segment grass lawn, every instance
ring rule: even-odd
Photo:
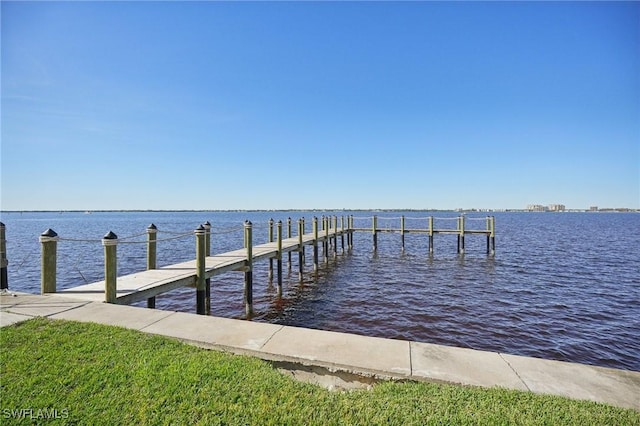
[[[311,384],[300,383],[281,374],[268,363],[254,358],[201,349],[173,340],[116,327],[85,323],[36,319],[0,329],[0,424],[81,424],[128,425],[147,424],[190,425],[240,424],[244,425],[411,424],[511,424],[640,425],[640,412],[599,404],[524,392],[427,383],[385,382],[374,385],[373,389],[344,392],[331,392]]]

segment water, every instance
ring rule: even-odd
[[[456,254],[456,236],[435,235],[435,255],[429,256],[426,234],[407,234],[404,253],[401,249],[399,234],[378,234],[378,251],[373,253],[370,233],[355,233],[353,250],[324,264],[314,275],[309,247],[303,282],[298,281],[297,254],[293,254],[292,272],[288,272],[286,254],[284,259],[283,296],[279,299],[275,285],[267,280],[268,260],[254,264],[254,320],[397,339],[405,339],[640,371],[640,214],[628,213],[497,213],[496,218],[496,256],[487,257],[485,236],[466,236],[466,255]],[[371,226],[370,212],[96,212],[92,214],[74,213],[2,213],[2,222],[6,223],[10,289],[39,294],[40,255],[39,234],[51,227],[62,237],[91,241],[60,241],[58,245],[58,288],[67,288],[103,279],[103,248],[99,239],[111,229],[120,237],[139,235],[126,241],[145,241],[144,229],[153,221],[159,229],[158,239],[180,237],[163,231],[184,232],[189,236],[158,242],[158,266],[195,258],[194,228],[208,219],[213,225],[212,250],[214,254],[242,247],[242,223],[246,218],[254,222],[254,244],[266,243],[268,219],[283,220],[292,217],[295,236],[297,218],[305,216],[309,233],[313,216],[354,214],[357,227]],[[233,272],[213,278],[212,315],[234,318],[244,318],[242,273]],[[118,247],[119,275],[145,269],[146,245],[121,243]],[[195,313],[195,290],[181,289],[157,297],[157,308]],[[399,215],[424,219],[407,219],[406,228],[426,228],[426,212],[377,212],[379,228],[399,227]],[[455,221],[437,219],[436,228],[455,227]],[[484,228],[484,221],[467,220],[467,228]],[[484,217],[479,214],[468,214],[469,219]],[[456,214],[432,213],[453,218]]]

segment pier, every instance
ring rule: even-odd
[[[146,241],[128,241],[130,237],[120,238],[110,230],[101,240],[93,240],[88,242],[101,242],[104,249],[104,280],[57,291],[57,245],[59,241],[89,241],[60,237],[53,229],[48,229],[39,237],[42,249],[41,266],[41,294],[58,292],[66,296],[86,300],[126,305],[146,300],[148,308],[155,308],[155,297],[182,287],[196,288],[196,313],[206,315],[210,313],[211,279],[218,275],[234,271],[244,273],[244,305],[247,318],[253,316],[253,264],[258,261],[269,260],[268,277],[270,281],[274,279],[274,262],[278,293],[282,296],[283,258],[287,258],[289,272],[292,268],[292,256],[297,253],[298,276],[301,281],[304,273],[307,246],[311,247],[313,270],[318,271],[321,263],[320,248],[324,263],[328,262],[330,257],[338,257],[338,245],[342,254],[353,248],[353,233],[358,232],[372,233],[374,252],[378,247],[378,234],[383,233],[399,233],[404,251],[405,235],[413,233],[428,235],[428,255],[434,254],[434,234],[457,235],[457,252],[462,256],[465,251],[465,235],[486,235],[487,255],[495,255],[495,218],[491,216],[484,218],[467,218],[463,216],[442,218],[427,217],[423,218],[383,218],[397,221],[398,226],[381,227],[378,223],[379,219],[376,215],[370,217],[313,217],[311,232],[307,231],[304,217],[297,220],[297,231],[294,235],[291,217],[286,222],[270,220],[268,224],[268,242],[254,246],[253,239],[254,224],[247,220],[242,226],[244,234],[243,248],[212,255],[211,250],[212,227],[209,222],[199,225],[193,232],[158,240],[158,229],[153,223],[146,228]],[[157,267],[157,257],[158,243],[190,235],[195,236],[195,260]],[[147,248],[146,270],[118,277],[117,248],[119,244],[145,244]],[[470,228],[465,225],[469,220],[480,221],[486,226],[482,229]],[[455,227],[434,227],[435,220],[455,222]],[[423,223],[424,227],[406,227],[406,219]],[[355,227],[356,218],[359,222],[366,221],[364,226]],[[7,280],[3,279],[3,288],[8,288]],[[5,257],[2,265],[8,264]]]

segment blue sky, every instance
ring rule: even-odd
[[[431,2],[269,2],[263,3],[179,2],[1,2],[2,45],[1,206],[2,210],[384,208],[523,208],[528,204],[562,203],[571,208],[598,206],[640,208],[640,2],[493,2],[485,3]]]

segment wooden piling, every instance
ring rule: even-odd
[[[433,216],[429,216],[428,221],[428,250],[430,255],[433,254],[434,250],[434,240],[433,236],[434,232],[434,220]]]
[[[287,238],[292,238],[292,221],[290,217],[287,220]],[[291,272],[292,266],[292,254],[290,250],[288,253],[288,271]]]
[[[304,227],[304,223],[302,217],[298,221],[298,234],[299,248],[298,255],[299,275],[299,279],[301,282],[303,278],[304,264],[304,248],[303,241]]]
[[[400,219],[401,219],[400,224],[401,247],[401,248],[404,252],[405,246],[405,218],[403,214]]]
[[[354,219],[353,215],[350,215],[349,220],[349,225],[348,244],[348,248],[351,249],[353,248],[353,243],[354,223]]]
[[[151,270],[156,269],[157,265],[157,228],[153,223],[148,226],[146,230],[147,234],[147,270]],[[155,296],[147,299],[147,307],[153,309],[155,308],[156,299]]]
[[[203,225],[205,232],[205,257],[211,256],[211,229],[212,227],[210,222],[206,221]],[[209,315],[211,311],[211,278],[205,278],[205,314]]]
[[[271,243],[273,242],[273,233],[274,221],[272,218],[269,220],[268,231],[268,242]],[[273,278],[273,258],[269,258],[269,262],[268,277],[269,282],[272,282]]]
[[[246,258],[245,273],[244,291],[245,313],[247,318],[251,318],[253,314],[253,301],[252,262],[253,258],[252,251],[252,223],[248,219],[245,223],[244,231],[246,246]]]
[[[458,220],[459,222],[459,248],[458,253],[460,254],[464,254],[465,250],[465,216],[461,215]]]
[[[323,254],[324,256],[324,262],[327,263],[329,259],[329,236],[330,218],[329,216],[325,217],[323,215],[323,220],[324,226],[323,224],[324,234],[324,242],[323,240],[324,246]]]
[[[346,252],[345,251],[345,231],[344,233],[345,227],[345,219],[344,215],[342,216],[341,217],[341,245],[342,253]]]
[[[205,303],[206,295],[206,280],[205,275],[206,267],[206,247],[205,240],[206,232],[204,226],[200,225],[194,232],[196,239],[196,313],[200,315],[206,315],[206,301]]]
[[[492,227],[491,231],[492,241],[492,253],[496,254],[495,253],[495,218],[496,217],[492,216]]]
[[[317,272],[319,268],[318,263],[319,265],[318,256],[318,218],[314,216],[313,219],[312,227],[313,235],[313,266],[314,272]]]
[[[375,214],[372,219],[372,224],[373,244],[373,250],[376,251],[377,251],[377,217]]]
[[[338,216],[333,216],[333,256],[334,258],[338,257]]]
[[[6,228],[4,223],[0,222],[0,290],[8,289],[8,265],[6,243]]]
[[[56,293],[56,278],[57,256],[57,243],[59,238],[56,232],[51,229],[47,229],[39,238],[42,247],[41,264],[41,294],[52,293]]]
[[[110,303],[115,303],[117,296],[117,249],[118,239],[116,234],[111,231],[103,237],[102,242],[104,247],[105,265],[105,302]]]
[[[486,253],[489,254],[490,254],[490,244],[491,224],[491,220],[490,216],[487,216],[486,219],[486,232],[487,230],[486,239]]]
[[[277,240],[276,238],[277,244],[277,281],[278,295],[281,296],[282,294],[282,222],[280,219],[277,224]]]

